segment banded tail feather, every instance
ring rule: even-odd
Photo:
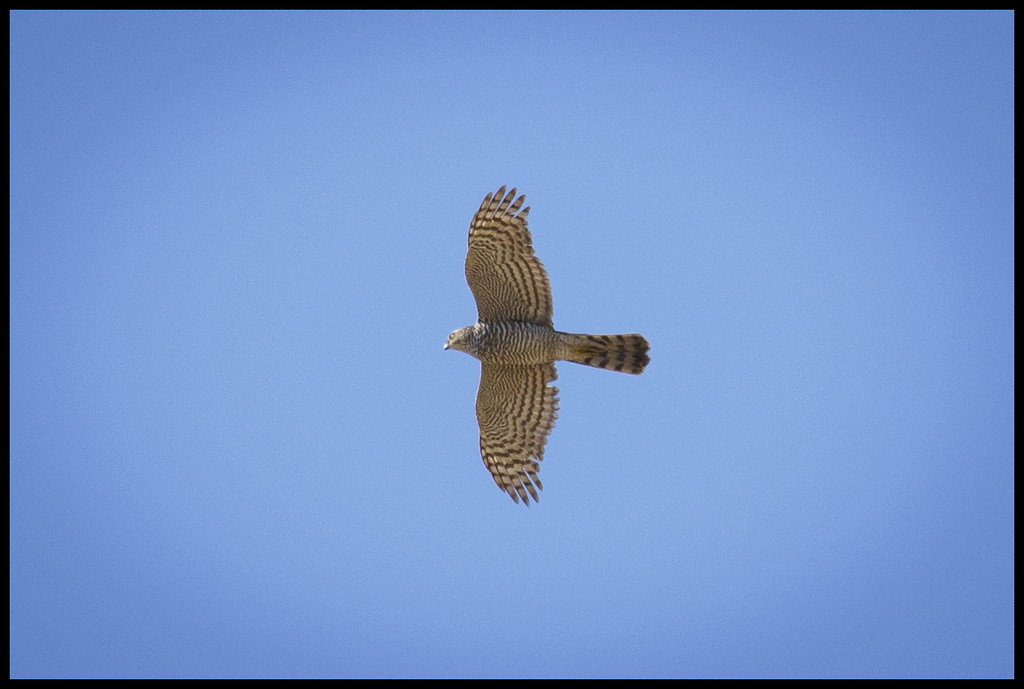
[[[604,335],[568,334],[571,355],[568,360],[576,363],[633,374],[641,374],[650,361],[648,354],[649,344],[645,338],[638,334]]]

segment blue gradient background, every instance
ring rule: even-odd
[[[18,677],[1003,677],[1013,676],[1014,486],[1014,18],[1012,13],[14,13],[10,14],[10,675]],[[448,332],[476,318],[462,270],[468,221],[485,194],[506,183],[527,194],[536,249],[552,275],[556,327],[572,331],[645,333],[653,361],[641,378],[561,364],[561,416],[547,448],[540,504],[517,507],[495,487],[479,459],[474,408],[478,363],[442,347]]]

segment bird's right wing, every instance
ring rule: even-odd
[[[548,436],[554,426],[558,410],[557,388],[549,385],[557,376],[554,364],[550,363],[527,366],[511,366],[483,363],[476,405],[480,436],[481,455],[496,484],[518,503],[521,498],[527,505],[531,496],[535,502],[542,485],[537,476]]]

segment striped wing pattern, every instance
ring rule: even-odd
[[[534,252],[527,220],[530,207],[522,208],[526,196],[516,197],[516,188],[511,189],[507,194],[503,185],[497,192],[486,196],[470,224],[467,254],[465,268],[467,281],[476,301],[479,322],[519,321],[552,326],[552,300],[550,284],[546,271]]]
[[[517,503],[521,500],[528,505],[531,497],[535,502],[542,487],[538,474],[548,436],[554,426],[558,410],[557,388],[548,384],[558,377],[553,363],[524,366],[482,363],[481,377],[476,406],[480,435],[480,446],[483,460],[497,485]]]

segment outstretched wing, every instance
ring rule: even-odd
[[[537,476],[548,436],[554,425],[558,410],[557,388],[549,385],[557,376],[554,363],[525,366],[511,366],[483,363],[476,405],[480,436],[481,455],[496,484],[518,503],[521,498],[528,506],[530,496],[536,502],[542,485]]]
[[[525,196],[516,197],[515,187],[506,195],[504,185],[495,194],[486,196],[470,224],[467,255],[465,268],[467,281],[476,301],[479,322],[508,321],[520,321],[552,326],[552,297],[548,276],[540,260],[535,256],[527,223],[529,207],[520,209],[525,200]]]

